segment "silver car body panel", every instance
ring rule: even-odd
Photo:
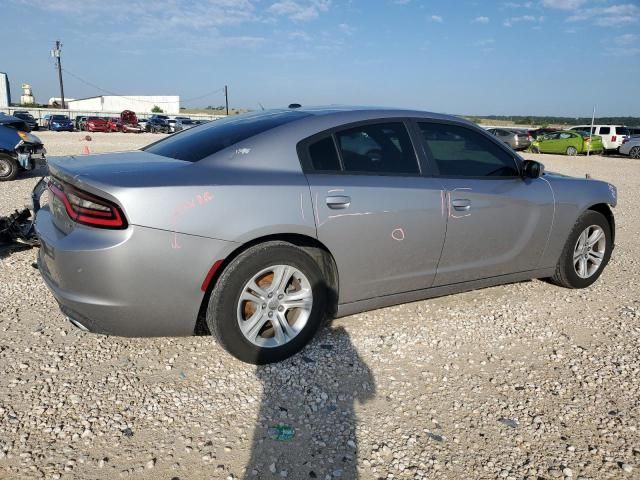
[[[410,176],[304,174],[296,144],[320,132],[363,120],[400,118],[452,122],[477,131],[509,152],[519,164],[523,159],[474,124],[451,116],[404,110],[332,107],[306,110],[310,115],[241,141],[195,163],[168,158],[141,151],[50,159],[50,175],[121,206],[129,225],[125,230],[103,230],[75,224],[55,197],[37,214],[36,229],[43,245],[38,257],[43,277],[66,313],[91,331],[131,336],[184,335],[193,334],[213,265],[233,255],[239,249],[262,238],[295,234],[322,243],[337,262],[339,290],[338,315],[494,284],[551,275],[575,218],[595,203],[616,206],[615,188],[607,183],[548,174],[538,179],[448,179],[424,175]],[[327,197],[349,197],[346,208],[329,208]],[[470,208],[461,213],[451,207],[454,200],[470,200]],[[210,123],[176,135],[185,135]]]

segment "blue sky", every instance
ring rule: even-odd
[[[525,2],[386,0],[4,0],[2,10],[4,38],[13,33],[17,40],[0,44],[0,70],[9,73],[14,101],[18,100],[20,83],[31,83],[38,102],[59,95],[57,77],[49,51],[57,38],[63,42],[63,61],[66,97],[80,98],[102,93],[79,79],[117,94],[178,94],[184,99],[206,96],[183,102],[183,106],[220,105],[225,101],[218,87],[229,85],[230,105],[248,108],[273,107],[295,102],[306,104],[357,104],[399,106],[457,114],[520,114],[589,116],[595,103],[598,115],[640,115],[640,32],[640,2],[636,0],[538,0]]]

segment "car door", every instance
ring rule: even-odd
[[[548,135],[548,139],[544,143],[544,150],[540,150],[546,153],[560,153],[561,149],[560,132],[555,132]]]
[[[516,156],[481,132],[466,126],[441,122],[417,122],[426,153],[446,191],[445,204],[448,218],[445,242],[433,286],[438,286],[492,277],[535,269],[544,251],[554,215],[554,203],[552,191],[547,181],[542,178],[521,178]]]
[[[444,193],[438,180],[423,176],[418,155],[404,120],[384,120],[354,124],[317,135],[299,144],[299,151],[310,187],[318,238],[333,254],[338,268],[341,304],[430,287],[434,279],[445,235],[446,219],[444,208]]]

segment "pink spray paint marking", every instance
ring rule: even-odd
[[[201,194],[199,194],[187,201],[180,203],[174,210],[171,216],[172,235],[171,246],[172,249],[179,249],[183,247],[178,243],[177,232],[177,224],[179,219],[194,209],[207,203],[213,200],[213,196],[210,192],[206,191]]]
[[[394,240],[399,241],[403,241],[405,238],[405,233],[403,229],[401,228],[397,228],[392,231],[391,236]]]

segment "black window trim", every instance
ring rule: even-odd
[[[433,176],[425,174],[431,170],[427,165],[425,155],[421,143],[417,137],[410,118],[405,117],[384,117],[372,119],[362,120],[339,125],[319,132],[298,142],[296,148],[304,175],[344,175],[400,177],[416,177]],[[384,124],[386,123],[401,123],[407,132],[418,167],[418,173],[402,173],[380,172],[354,171],[345,171],[344,166],[341,149],[339,147],[336,134],[342,131],[373,124]],[[340,170],[318,170],[314,169],[309,152],[309,145],[328,137],[331,137],[338,156],[340,166]]]
[[[420,131],[419,123],[442,124],[456,126],[480,133],[488,140],[495,144],[507,153],[514,163],[518,174],[511,176],[453,176],[441,175],[434,157],[426,141],[423,140],[421,132],[419,140],[425,152],[430,169],[433,173],[434,177],[438,178],[453,179],[472,179],[495,180],[510,180],[522,178],[522,167],[520,157],[508,148],[493,135],[492,135],[482,128],[470,126],[463,123],[443,119],[419,118],[412,119],[415,123],[415,127]]]

